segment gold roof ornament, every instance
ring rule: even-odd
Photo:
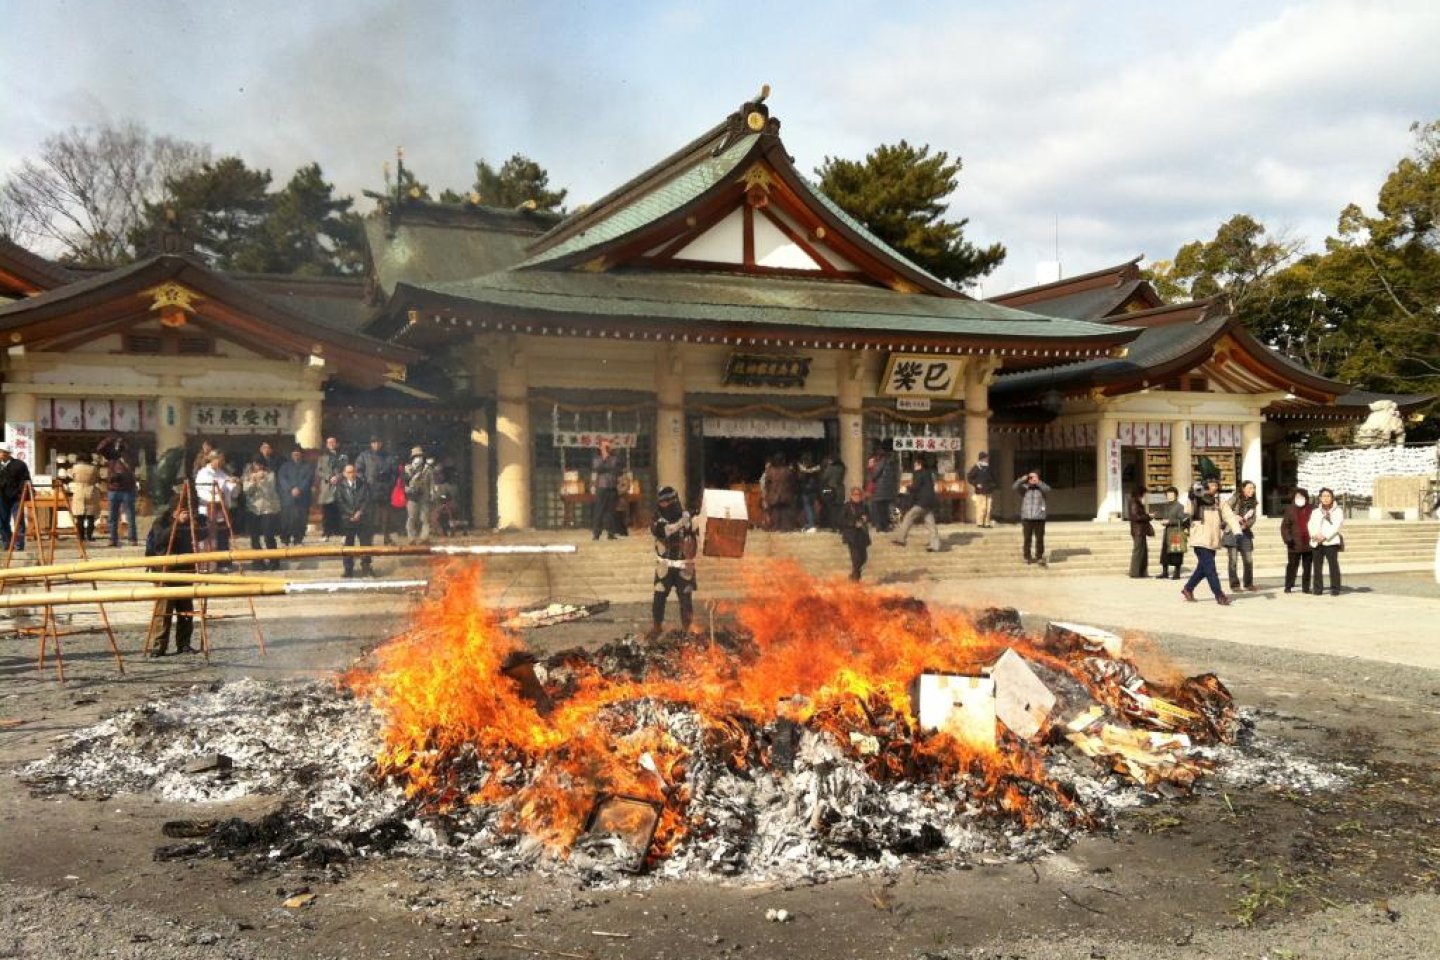
[[[151,312],[159,311],[161,324],[166,327],[175,328],[184,326],[188,321],[188,315],[196,313],[196,302],[205,299],[201,295],[179,283],[174,281],[169,281],[143,291],[139,295],[152,297]]]
[[[195,312],[195,303],[205,298],[176,281],[168,281],[157,286],[141,291],[140,295],[152,297],[151,311],[168,309],[175,308],[191,313]]]
[[[746,186],[747,190],[758,189],[768,193],[773,183],[773,176],[768,168],[763,163],[756,161],[742,175],[741,180]]]
[[[386,364],[385,378],[390,381],[403,383],[406,379],[407,370],[404,364],[388,362]]]

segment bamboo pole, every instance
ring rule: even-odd
[[[141,557],[116,557],[37,566],[0,569],[0,580],[26,580],[69,576],[74,573],[140,568],[165,567],[203,563],[237,563],[255,560],[282,560],[327,557],[426,556],[471,556],[572,554],[578,551],[574,544],[550,544],[542,545],[398,546],[343,546],[284,547],[271,550],[235,550]]]
[[[325,594],[390,594],[416,592],[429,586],[427,580],[358,581],[322,581],[295,583],[279,582],[260,584],[200,584],[189,586],[80,589],[34,593],[0,595],[0,609],[23,607],[47,607],[82,604],[150,601],[180,599],[214,599]]]
[[[243,585],[281,583],[287,582],[284,577],[237,574],[166,572],[137,570],[133,571],[105,571],[77,573],[64,578],[69,582],[147,582],[161,584],[239,584]]]

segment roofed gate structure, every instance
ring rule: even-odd
[[[539,237],[515,266],[466,279],[398,281],[375,332],[416,350],[464,356],[473,392],[493,403],[493,417],[475,430],[475,515],[497,527],[551,527],[574,521],[563,483],[567,471],[588,472],[593,447],[602,435],[614,438],[644,499],[668,484],[693,501],[702,486],[753,484],[765,452],[840,456],[850,485],[860,485],[868,445],[932,452],[960,470],[988,445],[989,387],[997,371],[1117,356],[1140,332],[1123,327],[1047,316],[969,298],[890,248],[833,204],[797,171],[762,97],[750,102],[684,147]]]

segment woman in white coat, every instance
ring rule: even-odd
[[[1341,588],[1341,578],[1338,555],[1343,549],[1343,536],[1341,532],[1344,519],[1342,510],[1335,501],[1333,491],[1329,488],[1322,488],[1319,492],[1317,505],[1311,515],[1309,525],[1310,540],[1314,546],[1313,577],[1314,595],[1324,594],[1327,565],[1329,571],[1331,596],[1338,596]]]

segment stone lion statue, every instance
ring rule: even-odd
[[[1378,447],[1403,443],[1405,436],[1405,427],[1396,402],[1391,400],[1378,400],[1369,405],[1370,413],[1366,421],[1356,429],[1354,441],[1357,445],[1367,447]]]

